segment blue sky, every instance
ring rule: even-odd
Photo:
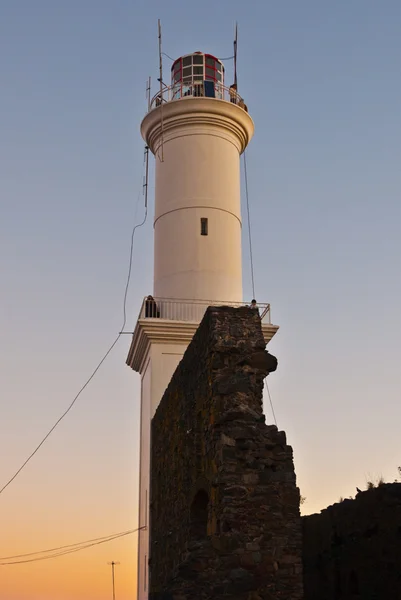
[[[310,513],[355,492],[370,477],[395,478],[401,459],[399,440],[400,421],[401,187],[401,6],[399,0],[284,1],[199,3],[86,0],[3,0],[0,7],[0,262],[1,284],[0,309],[0,445],[3,457],[0,476],[3,483],[63,411],[119,331],[132,223],[143,218],[142,200],[143,144],[138,128],[146,110],[145,85],[148,77],[158,78],[157,19],[162,19],[164,51],[174,58],[199,49],[221,57],[230,57],[235,20],[239,23],[238,87],[255,122],[256,132],[247,152],[257,300],[271,302],[274,322],[282,327],[270,347],[279,359],[279,369],[269,380],[278,422],[293,446],[299,486],[307,499],[304,509]],[[2,525],[18,522],[18,550],[25,551],[24,536],[51,529],[54,543],[61,538],[60,523],[71,522],[69,543],[136,526],[139,377],[124,366],[130,338],[122,339],[107,363],[44,448],[2,497]],[[141,298],[152,289],[152,218],[135,238],[133,274],[128,304],[129,330],[134,326]],[[251,295],[247,227],[243,227],[244,288],[247,301]],[[153,210],[153,163],[150,176],[150,216]],[[232,61],[226,61],[227,83],[231,83]],[[59,591],[51,589],[49,599],[64,598]],[[165,57],[165,79],[172,63]]]

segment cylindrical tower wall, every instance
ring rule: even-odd
[[[154,296],[160,298],[214,301],[242,302],[241,218],[240,195],[240,156],[253,132],[253,121],[242,108],[224,101],[207,98],[186,98],[168,103],[151,111],[143,121],[142,132],[147,142],[156,156],[156,178],[154,234],[155,241],[154,264]],[[163,110],[163,129],[160,123]]]

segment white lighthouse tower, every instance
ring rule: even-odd
[[[240,179],[240,156],[253,136],[254,125],[246,106],[234,87],[226,88],[224,81],[224,67],[221,61],[209,54],[197,52],[176,59],[171,70],[171,84],[153,98],[150,108],[141,125],[141,133],[156,159],[155,211],[154,220],[154,294],[143,301],[126,364],[141,374],[141,423],[138,576],[138,600],[148,599],[150,441],[150,423],[165,390],[208,305],[242,306],[243,302],[242,283]],[[270,306],[258,302],[266,343],[272,338],[278,328],[270,323]]]

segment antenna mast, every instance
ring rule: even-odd
[[[146,91],[146,95],[148,103],[148,111],[150,111],[151,105],[151,77],[149,76],[147,83]]]
[[[161,24],[160,19],[158,19],[158,29],[159,51],[159,71],[160,93],[160,99],[161,103],[160,107],[161,119],[161,159],[159,153],[159,159],[164,163],[163,140],[163,73],[162,50],[162,45]]]
[[[146,145],[145,148],[144,155],[144,159],[146,167],[145,172],[143,183],[143,194],[145,198],[144,202],[145,204],[145,209],[147,209],[148,197],[148,184],[149,162],[149,146]]]
[[[234,48],[234,83],[237,87],[237,47],[238,29],[238,25],[236,21],[235,31]]]

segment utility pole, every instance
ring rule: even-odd
[[[115,576],[114,571],[115,565],[119,565],[121,563],[113,561],[106,564],[111,565],[112,569],[112,587],[113,597],[112,595],[113,600],[115,600]]]

